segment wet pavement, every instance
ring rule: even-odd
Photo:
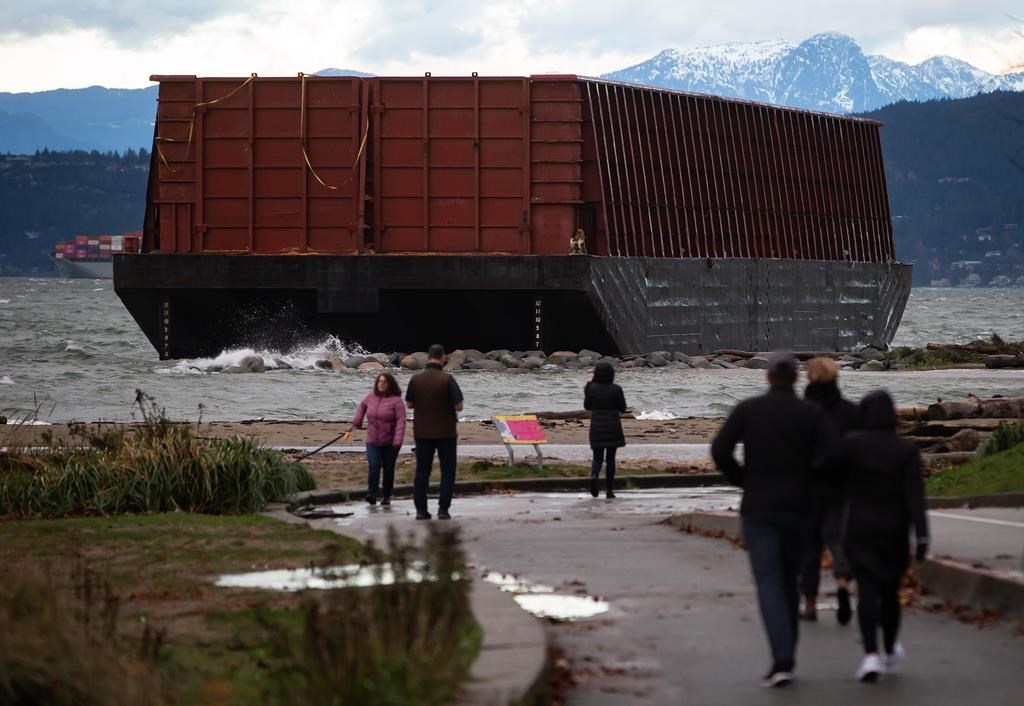
[[[906,671],[866,686],[852,679],[861,655],[855,624],[841,628],[833,619],[831,596],[823,594],[819,622],[802,625],[797,682],[786,690],[766,692],[757,684],[770,663],[745,553],[727,541],[685,534],[661,522],[670,512],[735,508],[739,497],[729,488],[618,491],[612,501],[577,493],[501,494],[456,498],[451,510],[462,531],[475,572],[504,574],[559,595],[574,595],[593,603],[607,603],[593,617],[548,623],[554,644],[563,651],[576,686],[566,696],[566,704],[588,706],[639,704],[737,704],[781,701],[800,704],[912,704],[960,704],[974,700],[987,705],[1020,703],[1024,636],[1004,621],[980,629],[943,612],[907,611],[904,616],[903,640],[908,656]],[[412,502],[404,499],[387,508],[351,502],[333,509],[351,516],[314,521],[316,526],[331,526],[362,539],[382,541],[390,523],[403,532],[421,533],[428,523],[413,520]],[[945,523],[967,523],[960,519],[936,518],[936,532],[944,543]]]
[[[1024,579],[1024,508],[964,508],[935,510],[929,512],[931,531],[935,538],[933,552],[936,556],[952,558],[981,568],[994,570]]]
[[[710,458],[710,445],[702,443],[632,443],[619,449],[616,457],[619,462],[652,460],[685,462],[701,460]],[[541,449],[544,459],[566,461],[592,461],[592,452],[589,444],[542,444]],[[456,455],[460,458],[507,458],[507,448],[501,444],[458,444]],[[365,447],[353,445],[333,445],[322,449],[322,453],[365,453]],[[514,450],[517,461],[533,462],[535,455],[532,445],[517,445]],[[319,446],[289,445],[275,445],[270,447],[278,450],[308,452],[316,450]],[[412,454],[412,445],[406,444],[400,448],[400,454]]]

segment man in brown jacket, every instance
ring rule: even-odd
[[[463,395],[453,376],[443,371],[446,354],[442,345],[434,344],[428,350],[428,359],[425,370],[413,376],[408,385],[405,399],[408,408],[414,411],[413,423],[416,463],[414,486],[414,500],[417,520],[429,520],[431,516],[427,508],[427,494],[435,450],[438,456],[441,476],[438,519],[450,519],[449,509],[453,494],[456,472],[457,413],[463,409]]]

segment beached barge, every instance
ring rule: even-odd
[[[892,339],[909,295],[911,267],[896,263],[877,122],[565,75],[521,77],[427,77],[198,78],[193,76],[154,76],[160,87],[141,256],[115,257],[115,289],[162,358],[192,357],[243,344],[282,350],[329,332],[373,350],[421,350],[433,342],[455,347],[558,350],[589,348],[610,354],[673,349],[697,354],[723,348],[821,350],[886,344]]]

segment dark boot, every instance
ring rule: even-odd
[[[598,475],[592,475],[590,481],[590,492],[593,497],[597,498],[599,493],[598,486]]]
[[[609,467],[606,472],[606,498],[611,499],[616,497],[613,491],[614,487],[615,470]]]

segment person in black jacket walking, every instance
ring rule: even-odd
[[[919,561],[925,558],[929,542],[923,479],[919,451],[913,443],[897,435],[895,407],[891,398],[885,391],[875,391],[865,396],[860,405],[862,430],[851,433],[843,443],[849,470],[847,519],[844,534],[844,548],[849,559],[858,587],[858,618],[865,654],[856,675],[860,681],[874,682],[882,672],[898,672],[906,655],[898,640],[900,621],[899,584],[910,563],[908,542],[909,528],[913,525],[917,543],[915,557]],[[879,655],[877,634],[879,623],[882,629],[885,659]]]
[[[593,454],[590,489],[593,497],[598,497],[598,480],[602,464],[606,464],[606,498],[614,498],[615,455],[618,448],[625,446],[624,433],[619,415],[627,410],[623,389],[614,382],[614,368],[609,362],[599,362],[595,368],[592,380],[584,386],[584,409],[591,411],[591,421],[589,431],[589,439]]]
[[[743,532],[758,594],[759,607],[771,648],[773,663],[762,684],[767,687],[783,686],[793,680],[798,632],[799,598],[797,580],[805,540],[812,474],[823,458],[832,454],[837,436],[830,422],[817,406],[798,397],[794,390],[797,374],[797,360],[788,353],[774,353],[769,359],[767,377],[770,387],[767,393],[740,402],[730,414],[712,443],[712,456],[717,466],[731,482],[744,489],[740,511]],[[740,465],[733,456],[736,445],[743,442],[745,463]]]
[[[831,468],[815,481],[812,488],[812,502],[809,531],[800,576],[800,591],[804,598],[804,607],[800,615],[805,620],[817,620],[816,606],[820,580],[821,557],[823,544],[828,546],[832,559],[832,567],[837,586],[837,620],[842,625],[848,624],[852,614],[850,601],[849,582],[852,577],[847,559],[842,548],[841,528],[845,502],[841,469]],[[837,384],[838,368],[833,358],[821,356],[810,359],[807,364],[808,385],[805,390],[805,398],[819,405],[834,424],[839,434],[844,434],[859,426],[859,414],[857,405],[842,397]]]

